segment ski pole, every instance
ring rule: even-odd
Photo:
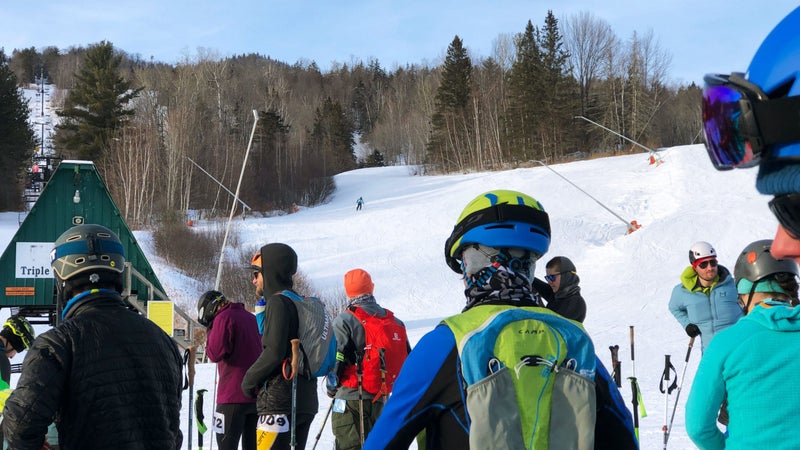
[[[365,439],[364,426],[363,394],[363,387],[362,382],[363,370],[362,368],[363,354],[358,358],[359,362],[357,365],[357,372],[356,370],[358,384],[359,398],[359,405],[360,427],[360,440],[361,448],[363,448]]]
[[[291,339],[291,346],[292,350],[291,369],[292,373],[291,377],[292,381],[292,388],[291,392],[292,400],[291,420],[290,429],[291,433],[290,438],[290,446],[292,450],[297,449],[296,428],[297,393],[297,372],[300,356],[300,339]]]
[[[621,363],[619,360],[618,353],[619,345],[608,346],[611,352],[612,362],[612,377],[617,387],[621,387]]]
[[[318,443],[328,418],[330,415],[336,399],[332,399],[332,400],[330,405],[325,416],[324,416],[322,424],[318,433],[315,438],[315,441],[312,447],[312,450],[315,450]]]
[[[682,374],[680,383],[677,388],[676,397],[668,427],[667,432],[666,440],[668,440],[670,434],[678,403],[680,394],[684,383],[684,379],[688,365],[695,337],[691,337],[689,342],[685,359],[685,365]]]
[[[208,391],[205,389],[198,389],[194,405],[195,409],[195,414],[197,425],[198,450],[203,450],[203,434],[207,431],[207,427],[204,422],[203,401],[203,394]]]
[[[189,390],[189,404],[191,404],[194,395],[193,388],[195,373],[195,346],[188,346],[185,352],[185,358],[187,366]],[[188,449],[192,450],[192,424],[193,420],[192,413],[192,409],[190,406],[188,417]]]
[[[677,386],[677,374],[673,366],[670,361],[670,355],[665,355],[665,364],[659,388],[661,393],[665,394],[665,422],[662,428],[664,435],[664,450],[666,450],[668,438],[668,426],[666,417],[667,417],[669,409],[669,402],[668,398],[671,393]],[[676,375],[673,378],[672,384],[665,388],[665,381],[669,383],[670,377],[670,372],[672,372]]]
[[[630,339],[631,355],[632,377],[629,377],[631,384],[633,398],[632,399],[634,419],[634,429],[637,442],[639,439],[639,429],[638,425],[639,419],[639,410],[641,413],[641,417],[644,418],[647,414],[643,402],[635,373],[634,329],[634,326],[630,326]]]

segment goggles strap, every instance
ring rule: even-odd
[[[755,101],[753,104],[754,111],[761,133],[762,145],[769,145],[800,141],[800,119],[798,119],[800,110],[800,96],[792,96],[761,102]]]

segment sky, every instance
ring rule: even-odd
[[[442,62],[448,45],[457,34],[475,59],[491,57],[494,40],[500,35],[521,33],[529,19],[535,26],[541,26],[549,8],[560,19],[585,10],[608,22],[621,40],[628,40],[635,31],[641,34],[651,31],[663,49],[672,55],[670,79],[678,83],[701,83],[705,72],[728,73],[732,71],[745,71],[758,45],[781,19],[798,5],[793,0],[771,0],[767,2],[712,0],[699,2],[695,0],[646,1],[634,0],[562,0],[558,2],[533,2],[529,0],[349,0],[345,2],[316,1],[234,0],[223,2],[207,0],[122,0],[111,2],[101,0],[25,2],[0,0],[0,45],[9,55],[13,49],[53,46],[63,49],[73,46],[85,46],[105,40],[127,53],[140,55],[144,59],[172,63],[196,59],[201,53],[223,57],[254,52],[288,63],[315,61],[323,71],[330,70],[333,62],[344,63],[377,59],[384,68],[416,64],[436,65]]]
[[[552,235],[550,250],[536,265],[535,276],[544,277],[546,260],[558,255],[567,256],[575,263],[588,309],[585,327],[593,339],[598,356],[610,367],[609,345],[618,345],[623,377],[622,395],[630,408],[631,390],[626,378],[637,375],[648,416],[640,418],[641,449],[662,448],[664,423],[678,399],[669,449],[694,449],[684,430],[684,406],[701,353],[696,345],[688,365],[683,364],[689,338],[667,309],[670,293],[688,263],[687,250],[695,241],[706,240],[716,248],[721,264],[732,270],[739,252],[751,241],[773,237],[777,224],[767,206],[768,198],[755,192],[755,170],[714,171],[702,145],[669,148],[662,153],[663,165],[651,166],[645,153],[554,165],[550,168],[591,194],[591,198],[545,167],[443,176],[414,176],[412,167],[368,168],[337,175],[336,192],[328,204],[310,208],[302,205],[299,213],[269,218],[233,218],[231,231],[243,248],[253,248],[269,242],[286,242],[298,252],[300,270],[311,281],[315,294],[323,298],[343,295],[343,274],[359,266],[372,274],[376,299],[406,323],[412,344],[447,316],[459,313],[465,303],[462,280],[444,262],[443,246],[464,206],[476,196],[491,189],[517,189],[538,199],[550,216]],[[133,232],[170,298],[190,310],[201,293],[209,289],[178,272],[155,253],[149,231]],[[676,393],[665,399],[658,389],[665,354],[670,354],[679,374],[686,370],[679,400]],[[193,390],[208,389],[205,416],[211,418],[215,376],[214,364],[200,364]],[[18,227],[18,213],[0,213],[0,249],[4,249]],[[318,433],[330,402],[319,382],[320,411],[311,427],[311,440]],[[331,448],[333,440],[329,420],[322,431],[319,448]],[[224,218],[219,222],[198,221],[194,230],[215,229],[228,223]],[[188,429],[188,392],[184,392],[183,430]],[[631,361],[629,327],[635,331],[635,361]],[[635,219],[643,227],[628,235],[626,223]],[[354,210],[359,196],[366,202],[361,212]],[[226,260],[235,255],[229,248]]]

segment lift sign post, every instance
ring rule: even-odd
[[[35,278],[48,279],[54,277],[50,263],[50,252],[53,247],[53,242],[16,242],[16,257],[15,266],[16,278]]]

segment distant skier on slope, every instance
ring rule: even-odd
[[[360,211],[362,208],[364,202],[362,197],[359,197],[357,201],[357,204],[356,211]]]

